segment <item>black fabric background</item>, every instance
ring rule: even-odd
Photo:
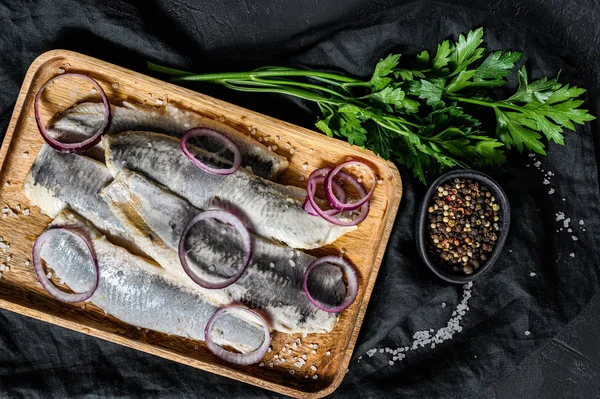
[[[16,1],[0,0],[0,132],[5,132],[21,82],[30,63],[42,52],[59,47],[74,50],[144,73],[146,59],[202,72],[249,69],[261,65],[285,64],[332,69],[359,76],[368,75],[376,61],[393,49],[408,54],[434,47],[439,41],[484,25],[489,48],[524,50],[524,60],[534,78],[561,72],[562,79],[589,89],[590,108],[599,116],[600,5],[595,0],[563,1],[381,1],[353,0],[343,2],[293,1],[229,1],[155,0],[137,4],[118,1],[66,0]],[[461,333],[438,347],[409,353],[405,360],[389,367],[387,355],[363,356],[370,348],[409,345],[416,330],[444,327],[463,290],[437,281],[420,263],[413,242],[414,212],[425,189],[401,167],[405,194],[346,379],[332,397],[479,397],[486,387],[515,369],[529,355],[541,348],[581,311],[597,289],[599,268],[600,205],[596,154],[598,131],[595,123],[568,134],[565,147],[550,145],[539,169],[554,172],[550,185],[543,185],[543,174],[525,154],[513,157],[503,173],[496,176],[506,190],[512,205],[512,227],[503,255],[489,275],[475,284]],[[0,397],[141,397],[266,398],[276,394],[0,310]],[[197,90],[309,128],[316,118],[313,106],[281,96],[229,92],[216,87],[194,86]],[[562,211],[569,217],[578,241],[573,241],[554,216]],[[577,223],[584,219],[585,232]]]

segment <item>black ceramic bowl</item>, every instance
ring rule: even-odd
[[[510,223],[510,209],[508,200],[506,194],[500,186],[495,180],[483,173],[472,170],[453,170],[439,177],[429,188],[420,207],[417,217],[416,232],[416,243],[419,254],[423,261],[432,272],[440,278],[448,282],[460,284],[475,280],[487,272],[493,265],[496,261],[505,243],[508,234]],[[460,178],[474,180],[487,187],[500,205],[502,214],[501,219],[501,226],[497,242],[492,252],[485,263],[478,269],[469,275],[452,273],[437,265],[430,257],[427,251],[425,237],[427,230],[427,211],[433,195],[438,186],[455,178]]]

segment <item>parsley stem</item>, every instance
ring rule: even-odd
[[[295,70],[280,69],[276,70],[270,70],[258,71],[223,73],[199,74],[182,74],[180,73],[171,80],[176,81],[205,81],[226,80],[230,79],[243,80],[264,77],[318,77],[342,82],[348,84],[365,83],[357,79],[331,73],[308,70]]]
[[[496,109],[499,108],[505,108],[517,111],[521,111],[520,107],[504,102],[492,102],[474,99],[451,95],[446,95],[445,98],[456,101],[489,107]]]

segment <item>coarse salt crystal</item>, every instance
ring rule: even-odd
[[[8,255],[6,259],[7,262],[10,262],[12,260],[12,256],[10,255]]]
[[[535,272],[531,272],[530,275],[531,277],[535,277],[536,275],[536,273]]]
[[[289,154],[294,154],[295,150],[295,148],[291,148],[289,152],[291,153]]]
[[[290,259],[289,262],[289,263],[291,267],[295,267],[295,263],[294,261]]]
[[[163,100],[161,99],[156,99],[156,103],[157,105],[161,105],[163,104]]]
[[[270,346],[267,351],[267,352],[271,352],[272,350],[272,349]]]
[[[578,238],[577,237],[573,235],[572,237],[573,241],[578,241]]]
[[[305,354],[303,354],[302,357],[302,359],[306,360],[307,359],[307,355]]]
[[[269,263],[270,268],[274,268],[275,266],[275,264],[273,263]]]
[[[65,70],[64,68],[58,68],[58,74],[62,74],[66,71]]]
[[[4,187],[9,187],[10,186],[10,182],[8,181],[6,181],[4,185],[6,186]]]
[[[305,162],[302,166],[303,169],[306,170],[307,170],[309,166],[308,163],[309,162]]]
[[[289,373],[293,375],[294,373],[295,375],[295,370],[291,369],[293,370],[289,370]]]
[[[264,362],[261,362],[259,365],[259,367],[264,367]]]
[[[30,265],[30,260],[29,262],[28,260],[24,262],[24,266],[27,267]]]
[[[330,350],[329,352],[328,350],[326,353],[326,356],[330,356],[331,354]]]
[[[25,208],[23,211],[23,215],[27,216],[31,213],[30,212],[29,208]]]
[[[383,180],[379,179],[381,180],[377,180],[377,184],[380,184],[380,186],[383,182]]]
[[[570,253],[569,256],[573,258],[575,257],[575,253]]]
[[[113,83],[112,86],[114,89],[118,89],[119,88],[119,84],[117,83]]]
[[[24,152],[22,155],[22,158],[26,158],[30,155],[29,154],[28,152]]]
[[[531,335],[530,334],[530,331],[526,331],[523,333],[527,336]]]
[[[269,368],[270,366],[272,368],[274,363],[272,362],[270,362],[269,364]]]
[[[312,378],[315,380],[319,379],[318,378],[318,375],[315,374]]]
[[[317,367],[315,365],[311,365],[311,370],[316,371],[317,371]]]

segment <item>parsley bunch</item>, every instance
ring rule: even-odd
[[[415,176],[425,183],[427,171],[454,167],[480,167],[506,163],[505,151],[514,147],[520,152],[525,148],[540,154],[545,154],[544,138],[564,145],[564,129],[575,130],[574,124],[581,124],[594,119],[582,105],[583,101],[578,99],[586,90],[567,84],[559,83],[557,78],[529,81],[525,66],[518,71],[519,90],[507,99],[494,99],[493,89],[504,85],[522,54],[510,51],[487,52],[483,45],[483,29],[479,28],[459,37],[455,43],[447,40],[439,44],[435,52],[423,51],[405,63],[400,54],[391,54],[379,61],[370,79],[365,80],[327,72],[281,67],[264,67],[248,72],[205,74],[195,74],[149,63],[149,69],[172,76],[171,81],[195,81],[215,83],[238,91],[280,93],[315,102],[322,112],[315,126],[329,136],[344,137],[349,143],[369,148],[384,158],[393,160],[411,168]],[[496,132],[483,131],[481,121],[469,112],[477,112],[477,108],[493,110],[496,118]]]

